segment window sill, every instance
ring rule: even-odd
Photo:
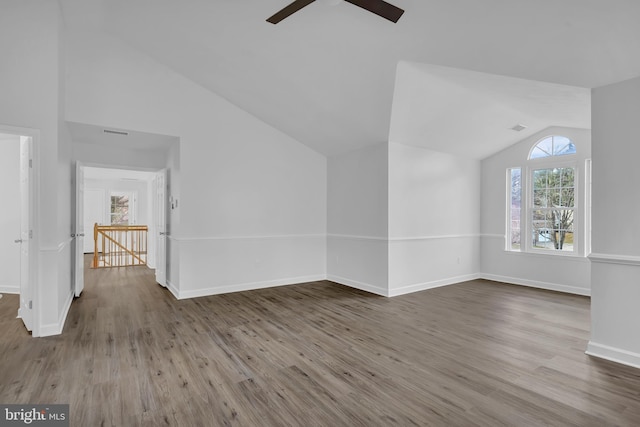
[[[516,256],[525,256],[541,258],[547,259],[552,258],[560,258],[572,260],[572,261],[589,262],[587,256],[576,253],[566,253],[560,252],[554,253],[550,253],[535,251],[524,251],[504,250],[504,252],[508,254],[512,254]]]

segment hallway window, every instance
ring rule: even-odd
[[[111,225],[129,225],[130,217],[130,202],[131,198],[129,193],[113,193],[112,191],[110,198],[110,207]]]

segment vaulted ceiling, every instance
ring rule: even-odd
[[[582,103],[584,90],[640,76],[640,2],[634,0],[390,0],[405,12],[396,25],[341,0],[318,0],[276,25],[264,21],[291,0],[60,0],[66,25],[107,32],[319,152],[329,155],[366,145],[389,140],[397,65],[402,61],[461,69],[539,82],[521,85],[506,80],[506,87],[544,88],[535,94],[519,97],[533,99],[540,106],[558,100],[558,95],[547,91],[551,86],[538,83],[551,83],[575,102],[574,92]],[[421,74],[436,96],[419,100],[419,107],[432,112],[445,105],[452,123],[469,127],[462,140],[476,134],[491,138],[490,129],[475,132],[470,121],[453,121],[457,110],[450,105],[446,85],[469,89],[475,103],[487,80],[430,70]],[[436,140],[441,133],[422,128],[412,130],[414,139]],[[544,116],[534,126],[570,125],[560,120],[556,123]],[[488,96],[488,108],[494,108],[496,102],[511,102],[501,95]],[[516,111],[530,109],[505,105],[503,110]],[[478,151],[475,156],[487,156],[494,148]],[[456,94],[458,105],[465,105],[464,95]],[[494,88],[503,87],[498,81],[489,79]],[[588,114],[576,123],[588,123]],[[456,142],[482,144],[477,140]],[[397,106],[409,110],[410,106]]]

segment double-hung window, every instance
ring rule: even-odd
[[[531,246],[536,249],[570,251],[574,250],[575,192],[575,167],[551,167],[531,170],[531,197],[529,213],[532,238]]]

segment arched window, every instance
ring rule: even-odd
[[[534,159],[556,156],[575,154],[576,150],[574,143],[569,138],[562,136],[557,136],[553,135],[545,138],[539,141],[532,149],[529,156],[529,160]]]
[[[541,252],[552,253],[556,252],[575,253],[576,247],[577,192],[576,187],[577,163],[575,159],[576,147],[570,139],[564,136],[553,135],[539,140],[530,150],[526,168],[511,168],[507,171],[508,187],[508,200],[507,227],[508,237],[507,250],[526,252]]]

